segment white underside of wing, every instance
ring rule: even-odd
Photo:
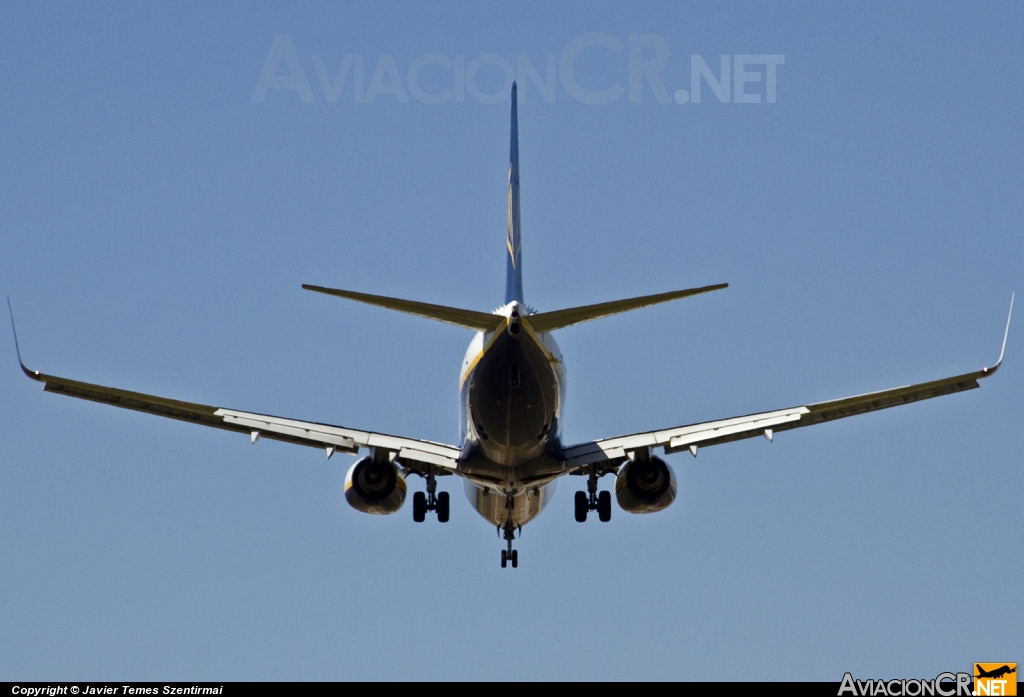
[[[801,406],[792,408],[677,427],[673,428],[606,439],[578,445],[565,450],[567,467],[573,468],[606,460],[612,460],[625,457],[627,452],[644,447],[664,447],[673,450],[696,446],[728,436],[738,436],[743,434],[758,435],[781,424],[797,421],[804,415],[809,413],[809,408]]]
[[[274,433],[309,439],[318,440],[326,446],[331,445],[335,446],[340,450],[355,450],[358,446],[346,429],[280,418],[234,411],[225,409],[218,409],[214,414],[222,417],[225,422],[242,426],[260,434],[267,433]]]
[[[774,432],[804,427],[976,388],[979,380],[992,375],[999,364],[995,367],[929,382],[870,393],[847,398],[672,428],[605,439],[581,444],[565,449],[566,464],[571,469],[604,461],[622,459],[632,451],[642,448],[664,447],[667,454],[688,448],[695,457],[699,448],[759,436],[772,440]]]
[[[427,441],[295,420],[227,409],[216,409],[215,415],[221,417],[225,423],[241,426],[259,435],[276,434],[320,442],[324,447],[354,453],[360,448],[381,448],[397,453],[398,458],[431,464],[447,469],[455,470],[460,451],[456,447]]]
[[[799,421],[802,416],[809,413],[807,406],[783,410],[750,416],[728,419],[689,426],[659,433],[668,434],[668,447],[672,450],[707,441],[724,436],[740,434],[746,432],[761,432],[784,423]]]

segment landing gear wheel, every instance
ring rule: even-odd
[[[413,518],[415,523],[421,523],[425,520],[427,508],[426,496],[424,492],[415,492],[413,498]]]
[[[598,501],[597,508],[600,522],[609,522],[611,518],[611,495],[609,491],[601,491],[598,497]]]
[[[499,530],[507,544],[507,548],[501,551],[501,564],[502,568],[506,568],[510,560],[513,568],[517,568],[518,564],[518,556],[517,551],[512,548],[513,541],[516,533],[516,527],[513,522],[511,516],[512,504],[512,496],[510,495],[507,502],[507,506],[510,512],[507,522]]]
[[[450,498],[448,492],[441,492],[437,494],[436,510],[439,523],[446,523],[449,521],[450,511]]]
[[[575,520],[580,523],[586,522],[589,507],[589,503],[587,493],[582,491],[577,491],[575,495]]]

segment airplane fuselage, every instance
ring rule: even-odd
[[[535,333],[529,325],[528,309],[514,300],[496,312],[507,320],[492,332],[476,334],[467,351],[460,374],[460,437],[463,443],[459,469],[464,478],[466,495],[480,514],[496,525],[519,527],[540,513],[553,491],[553,480],[564,472],[559,429],[566,382],[564,364],[557,344],[549,333]]]

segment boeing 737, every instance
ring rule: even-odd
[[[923,383],[842,399],[568,445],[562,443],[561,430],[567,374],[553,331],[603,317],[726,288],[720,284],[553,311],[536,311],[525,304],[523,287],[516,85],[512,86],[505,302],[490,313],[304,284],[305,289],[452,324],[476,332],[463,359],[460,377],[460,435],[455,445],[186,402],[44,374],[25,367],[14,333],[19,363],[26,376],[44,384],[43,390],[249,435],[252,444],[263,438],[322,449],[329,460],[336,452],[363,456],[351,465],[344,482],[345,500],[355,509],[370,514],[392,514],[404,507],[410,475],[419,475],[426,485],[412,495],[412,519],[422,523],[430,511],[443,523],[450,519],[449,493],[437,490],[437,477],[454,475],[462,479],[466,496],[480,515],[502,533],[501,567],[518,567],[518,552],[512,545],[518,531],[542,511],[554,491],[556,480],[566,475],[586,476],[586,489],[575,493],[575,519],[583,523],[594,510],[602,523],[612,516],[611,492],[598,488],[599,478],[613,474],[617,506],[629,513],[653,513],[667,508],[677,496],[676,478],[670,465],[654,453],[690,452],[695,458],[700,448],[761,436],[771,441],[775,433],[979,387],[978,381],[995,373],[1002,361],[1009,327],[1008,317],[999,360],[990,368]]]

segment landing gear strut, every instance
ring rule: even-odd
[[[591,465],[588,479],[586,492],[578,491],[575,495],[575,520],[580,523],[585,522],[589,511],[597,510],[600,522],[608,522],[611,518],[611,496],[609,491],[598,492],[598,474],[596,465]]]
[[[510,561],[512,568],[517,568],[518,564],[518,551],[512,548],[512,544],[516,533],[516,529],[512,522],[512,515],[514,507],[514,500],[512,495],[509,495],[506,500],[506,507],[508,511],[508,515],[506,523],[500,529],[507,544],[507,549],[501,551],[501,567],[505,569]]]
[[[427,492],[416,491],[413,496],[413,521],[419,523],[424,522],[427,511],[436,511],[439,522],[444,523],[449,522],[450,512],[450,498],[448,492],[436,492],[436,478],[432,465],[428,465],[427,472],[424,476],[427,480]]]
[[[504,535],[504,539],[507,540],[507,549],[501,551],[501,567],[506,568],[508,563],[511,563],[512,568],[517,568],[518,564],[518,550],[512,549],[512,544],[514,537],[514,529],[510,527],[503,528]]]

